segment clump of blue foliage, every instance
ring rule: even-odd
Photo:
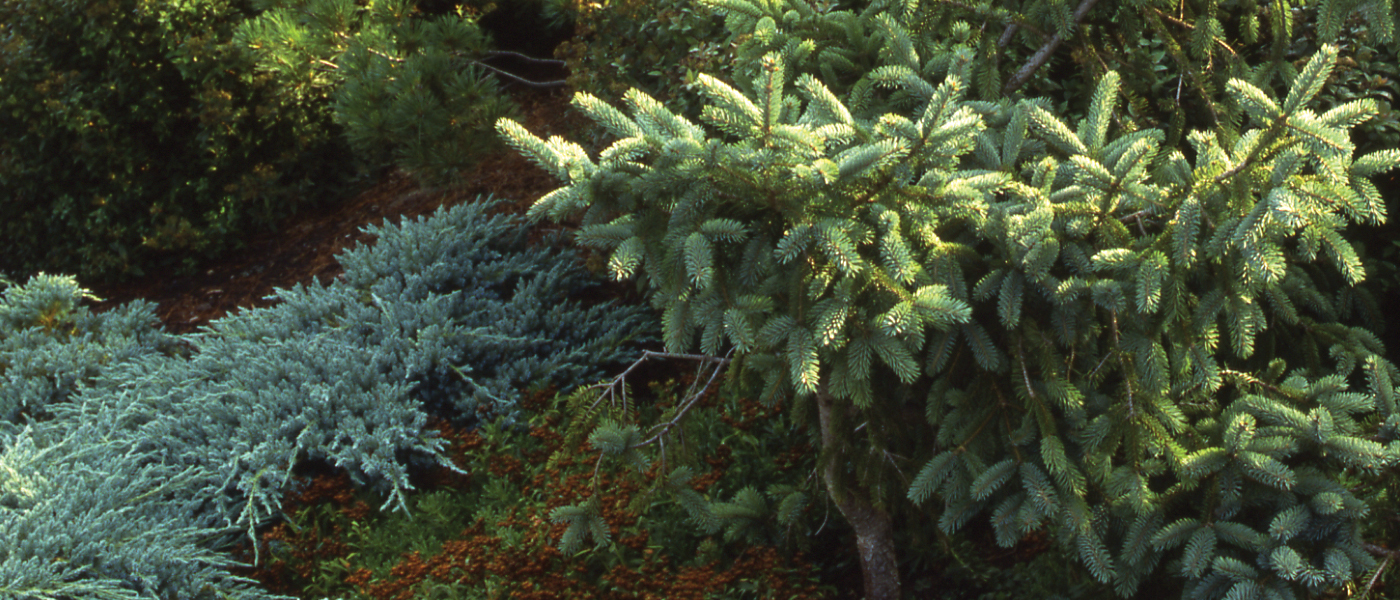
[[[635,344],[655,339],[656,321],[644,307],[611,304],[589,305],[572,298],[595,283],[569,251],[527,244],[525,226],[509,216],[490,215],[488,200],[441,210],[431,217],[368,229],[378,240],[340,255],[346,273],[337,281],[278,290],[274,307],[242,311],[192,335],[176,336],[161,332],[150,303],[135,303],[96,315],[78,304],[85,293],[71,278],[41,276],[5,291],[0,307],[0,539],[0,596],[94,598],[272,598],[251,581],[228,573],[234,562],[219,552],[280,514],[280,499],[293,482],[292,467],[307,460],[326,460],[389,498],[384,507],[405,508],[410,461],[430,461],[454,468],[442,454],[444,443],[425,428],[430,413],[467,425],[484,415],[513,420],[518,390],[535,385],[571,386],[601,376],[603,367],[635,354]]]

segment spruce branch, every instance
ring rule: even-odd
[[[1167,30],[1160,19],[1148,18],[1147,21],[1166,46],[1173,60],[1178,66],[1182,74],[1178,79],[1178,84],[1175,99],[1180,105],[1180,89],[1183,81],[1189,77],[1192,89],[1200,94],[1202,102],[1210,116],[1210,123],[1215,124],[1221,123],[1221,119],[1219,115],[1209,89],[1203,80],[1199,69],[1195,68],[1180,46]]]
[[[1039,68],[1044,65],[1064,40],[1059,34],[1055,34],[1010,78],[1003,88],[1002,93],[1009,96],[1024,86]],[[1076,26],[1084,19],[1090,9],[1096,4],[1098,0],[1082,0],[1072,15],[1071,25]]]
[[[1160,18],[1175,25],[1182,27],[1190,31],[1195,31],[1196,27],[1192,24],[1186,22],[1167,14],[1160,9],[1155,7],[1151,9]],[[1224,40],[1219,38],[1213,38],[1214,41],[1233,57],[1239,59],[1238,53]]]

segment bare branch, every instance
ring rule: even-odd
[[[488,59],[500,56],[508,56],[524,60],[528,62],[540,64],[549,64],[562,66],[566,65],[566,61],[554,59],[545,59],[532,57],[521,53],[510,51],[499,50],[486,53],[482,59]]]
[[[558,80],[539,82],[528,80],[480,61],[473,60],[472,63],[485,68],[497,74],[528,86],[539,88],[552,88],[563,87],[568,84],[566,80]]]

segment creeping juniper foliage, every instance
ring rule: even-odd
[[[1396,368],[1358,317],[1376,306],[1359,284],[1365,274],[1344,229],[1385,219],[1384,203],[1369,177],[1400,166],[1400,150],[1358,154],[1347,132],[1377,110],[1368,98],[1319,110],[1313,103],[1339,56],[1326,44],[1290,72],[1232,77],[1216,102],[1231,113],[1176,145],[1123,108],[1121,75],[1111,70],[1099,77],[1082,119],[1066,120],[1046,100],[1020,99],[991,86],[970,98],[983,56],[972,43],[951,45],[940,30],[970,35],[967,23],[950,25],[944,3],[874,2],[860,14],[802,0],[710,0],[740,44],[734,82],[699,75],[705,106],[697,123],[633,89],[620,110],[582,92],[573,103],[617,138],[596,157],[566,139],[540,139],[512,121],[497,124],[510,143],[564,182],[532,207],[535,217],[584,214],[578,242],[608,252],[613,275],[645,281],[663,315],[663,338],[670,352],[734,353],[735,368],[766,380],[769,402],[789,398],[822,447],[821,473],[830,497],[855,530],[869,598],[896,598],[900,592],[898,555],[930,550],[894,547],[895,517],[911,508],[931,512],[943,532],[952,536],[975,518],[989,519],[998,544],[1009,547],[1034,532],[1051,532],[1093,579],[1125,598],[1140,592],[1150,577],[1171,578],[1188,598],[1297,598],[1351,581],[1377,567],[1359,529],[1373,509],[1356,494],[1356,483],[1393,475],[1399,458]]]
[[[510,217],[489,215],[486,201],[442,210],[430,218],[371,228],[379,243],[343,253],[344,278],[276,292],[278,304],[221,319],[203,331],[176,339],[157,331],[149,305],[141,304],[94,316],[75,304],[84,293],[70,278],[42,277],[7,291],[0,307],[0,373],[11,417],[0,446],[0,596],[113,598],[264,598],[269,596],[226,570],[233,562],[217,552],[280,514],[280,499],[293,482],[292,467],[311,458],[328,461],[390,498],[383,508],[404,507],[410,463],[424,460],[455,468],[441,453],[443,442],[424,429],[429,412],[468,426],[482,414],[511,419],[518,391],[530,385],[573,385],[597,377],[602,367],[627,354],[626,343],[647,340],[655,325],[641,308],[613,305],[585,306],[569,297],[592,284],[571,253],[527,245],[523,227]],[[447,373],[462,383],[447,386]]]

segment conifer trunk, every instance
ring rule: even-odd
[[[843,481],[844,461],[838,459],[829,461],[823,470],[823,479],[829,494],[842,514],[855,530],[861,563],[865,592],[865,600],[897,600],[901,597],[897,557],[894,545],[892,519],[888,513],[871,504],[863,488],[849,481]],[[818,386],[816,393],[823,446],[830,449],[840,438],[834,430],[831,415],[835,399],[828,393],[824,379]]]

